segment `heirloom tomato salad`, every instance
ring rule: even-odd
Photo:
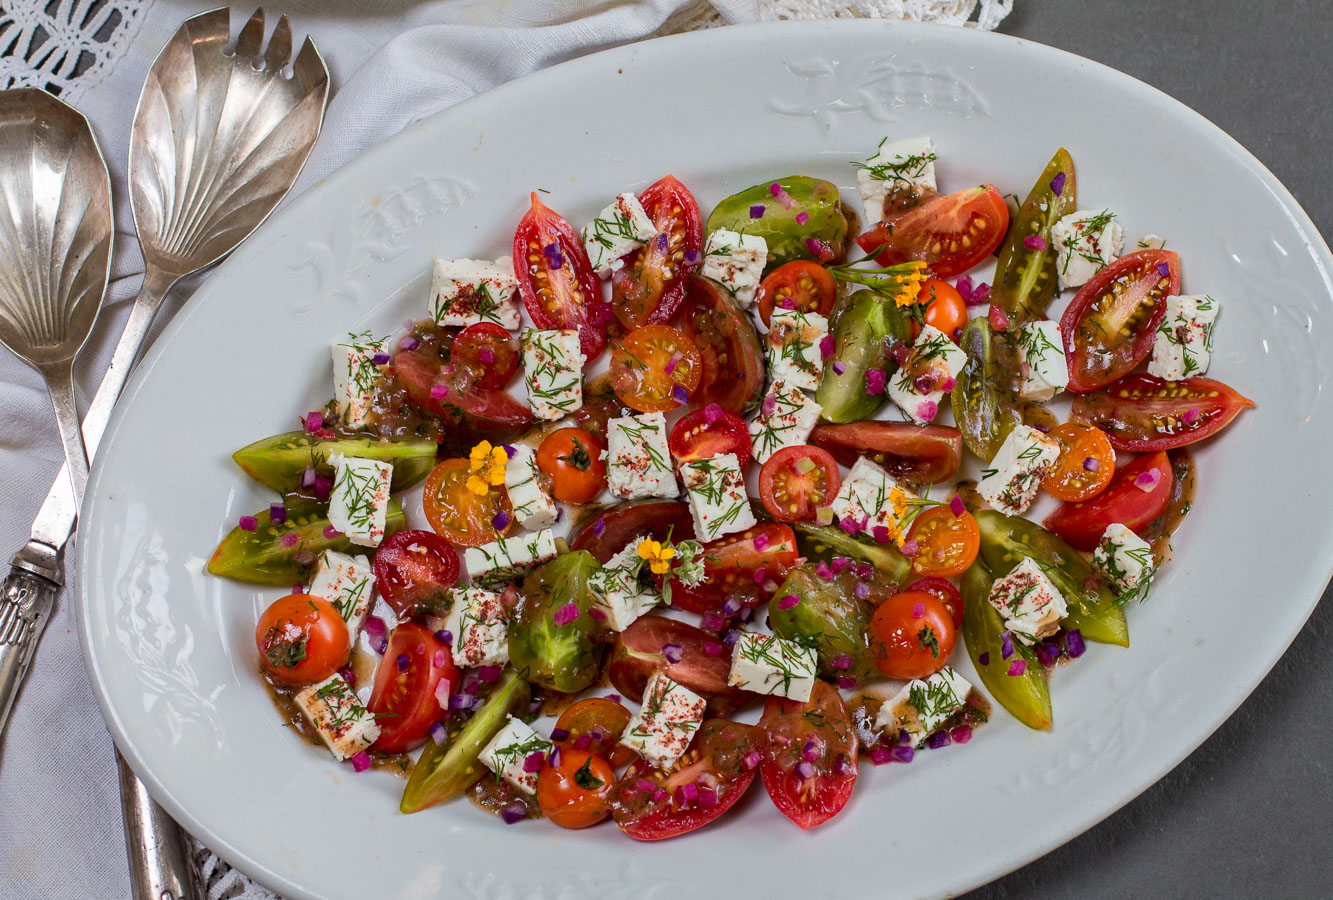
[[[281,495],[264,510],[241,517],[210,559],[212,574],[279,588],[255,625],[255,664],[279,711],[297,732],[355,770],[390,767],[405,777],[400,810],[412,814],[462,796],[511,825],[537,817],[571,830],[609,821],[638,841],[679,836],[719,819],[759,780],[779,812],[804,830],[826,823],[846,806],[863,771],[971,740],[996,705],[1032,729],[1052,728],[1051,682],[1093,642],[1129,647],[1128,617],[1147,596],[1196,489],[1190,446],[1216,437],[1252,402],[1208,373],[1219,300],[1186,290],[1183,261],[1163,237],[1131,235],[1119,212],[1082,198],[1071,155],[1059,149],[1020,202],[989,183],[946,192],[950,164],[930,139],[891,136],[853,169],[860,204],[848,204],[835,183],[802,174],[777,177],[724,199],[705,217],[689,187],[672,175],[616,196],[588,223],[570,223],[541,190],[514,227],[511,256],[436,258],[429,291],[400,330],[350,332],[331,341],[333,400],[300,416],[302,428],[247,445],[233,456],[243,472]],[[1040,493],[1050,514],[1029,513]]]

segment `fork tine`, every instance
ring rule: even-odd
[[[263,47],[264,31],[264,14],[262,8],[255,11],[238,36],[235,47],[235,56],[242,59],[254,60],[259,58]]]
[[[264,56],[266,70],[271,73],[277,73],[288,64],[292,47],[292,35],[290,25],[286,15],[282,15],[271,37]]]
[[[312,40],[308,36],[304,42],[293,65],[294,76],[300,83],[306,92],[313,92],[321,88],[327,88],[329,73],[326,65]]]

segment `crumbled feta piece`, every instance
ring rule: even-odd
[[[1023,380],[1019,395],[1024,399],[1047,402],[1068,385],[1068,370],[1059,323],[1048,320],[1042,320],[1024,325],[1018,333],[1018,356]]]
[[[1023,559],[1009,574],[995,581],[988,596],[989,601],[1004,617],[1006,628],[1023,643],[1030,644],[1054,634],[1059,630],[1059,623],[1068,614],[1066,601],[1036,561],[1029,557]]]
[[[373,715],[367,711],[342,675],[335,673],[322,681],[305,687],[294,696],[294,701],[314,727],[335,758],[340,761],[348,759],[369,748],[379,736],[380,730]]]
[[[1137,245],[1137,250],[1158,249],[1165,249],[1166,242],[1164,238],[1155,234],[1147,234],[1138,240]]]
[[[938,414],[941,401],[967,362],[967,354],[946,335],[931,325],[924,325],[917,337],[907,362],[888,380],[887,391],[894,403],[915,422],[922,425],[930,423]]]
[[[893,507],[890,494],[896,489],[901,491],[905,501],[916,499],[913,493],[904,488],[880,466],[865,456],[855,462],[830,506],[834,516],[844,530],[854,533],[864,531],[874,535],[877,528],[886,528],[891,536],[901,533],[902,525]]]
[[[535,418],[546,420],[557,420],[578,410],[582,405],[582,384],[585,359],[577,330],[543,330],[529,329],[524,331],[521,338],[524,379],[530,404]]]
[[[792,310],[775,309],[771,315],[771,323],[767,338],[770,379],[796,388],[812,391],[818,387],[825,366],[820,344],[830,328],[828,321],[823,315]]]
[[[636,538],[614,555],[589,578],[589,587],[593,595],[595,607],[605,613],[607,624],[616,632],[624,631],[628,626],[659,603],[662,598],[656,590],[645,587],[640,577],[643,561],[636,552],[640,538]]]
[[[665,418],[661,412],[656,412],[611,419],[608,423],[608,448],[606,452],[609,492],[621,500],[654,497],[675,498],[679,493],[668,446]]]
[[[972,685],[952,668],[947,666],[925,680],[911,680],[897,694],[882,704],[876,722],[878,728],[890,733],[900,734],[905,733],[910,736],[910,747],[919,747],[957,713],[965,707]]]
[[[638,198],[632,193],[622,193],[582,230],[582,236],[587,254],[594,270],[603,279],[609,279],[613,272],[623,266],[624,257],[656,236],[656,227]]]
[[[513,332],[520,327],[520,316],[516,294],[518,287],[511,260],[506,258],[496,262],[469,259],[435,260],[430,294],[431,314],[436,325],[464,327],[483,322],[491,322]]]
[[[499,593],[474,587],[456,587],[451,592],[451,605],[443,623],[443,629],[448,631],[452,637],[452,653],[454,661],[459,667],[474,667],[482,665],[502,665],[509,660],[507,634],[508,616]]]
[[[494,773],[518,789],[533,796],[537,789],[538,774],[542,766],[534,759],[533,764],[527,761],[534,754],[541,754],[543,762],[553,749],[552,742],[538,734],[528,725],[510,715],[504,726],[479,753],[479,761]]]
[[[792,641],[768,635],[742,631],[735,645],[727,685],[758,693],[779,696],[802,702],[809,700],[817,674],[817,659],[815,650]]]
[[[1101,537],[1093,555],[1093,568],[1107,579],[1109,585],[1122,603],[1132,599],[1146,599],[1150,583],[1156,572],[1157,566],[1151,545],[1123,524],[1115,523],[1108,526]]]
[[[1219,310],[1219,303],[1209,296],[1187,295],[1175,295],[1166,297],[1166,312],[1154,338],[1153,352],[1148,367],[1149,373],[1169,381],[1177,381],[1207,372],[1212,346],[1212,332]]]
[[[384,538],[393,467],[391,463],[334,454],[328,459],[334,468],[334,484],[329,499],[328,518],[331,526],[346,535],[355,545],[377,547]]]
[[[640,711],[634,715],[626,727],[619,742],[633,750],[652,765],[661,768],[666,767],[677,761],[687,749],[704,716],[707,702],[703,698],[658,672],[649,677]]]
[[[986,503],[996,510],[1009,515],[1020,515],[1032,504],[1043,478],[1060,456],[1060,444],[1028,425],[1018,425],[1007,437],[987,467],[983,468],[978,490]]]
[[[548,529],[534,533],[505,538],[476,547],[466,548],[464,555],[465,567],[473,584],[485,587],[502,587],[525,574],[530,570],[555,557],[557,552],[553,533]]]
[[[749,431],[752,439],[754,460],[762,464],[783,447],[805,444],[823,409],[813,398],[809,397],[798,387],[781,382],[775,382],[760,404],[759,413],[749,424]]]
[[[753,303],[767,262],[767,242],[763,237],[740,234],[726,229],[718,229],[709,235],[706,243],[704,259],[700,274],[724,285],[741,304],[747,306]]]
[[[696,539],[705,543],[724,535],[748,528],[757,522],[750,508],[743,474],[735,453],[726,453],[703,459],[680,463],[680,475],[686,491],[693,519]]]
[[[1060,289],[1082,286],[1121,254],[1124,241],[1123,229],[1112,214],[1107,211],[1079,210],[1062,218],[1051,228],[1051,240],[1057,255],[1056,262]]]
[[[368,331],[359,335],[349,334],[347,342],[333,344],[331,348],[334,372],[334,402],[343,424],[351,428],[363,428],[371,411],[375,383],[381,368],[374,360],[377,354],[386,354],[387,339],[373,339]]]
[[[353,556],[327,549],[320,556],[307,593],[325,599],[337,609],[347,624],[349,634],[354,641],[367,616],[373,599],[373,592],[376,580],[369,560],[363,556]]]
[[[885,200],[890,193],[918,188],[936,189],[935,162],[937,158],[933,141],[928,137],[916,137],[889,143],[887,137],[881,142],[875,154],[862,165],[858,165],[857,184],[865,209],[865,222],[868,228],[885,219]]]
[[[550,528],[556,522],[558,511],[554,501],[542,488],[534,451],[526,445],[516,443],[508,459],[505,472],[506,489],[512,508],[515,521],[522,528],[533,531]]]

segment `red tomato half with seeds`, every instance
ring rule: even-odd
[[[768,327],[774,309],[799,311],[828,317],[837,299],[837,286],[834,278],[823,266],[808,260],[795,260],[780,266],[763,279],[757,293],[757,307],[761,319]]]
[[[810,443],[827,451],[839,462],[850,467],[863,456],[882,466],[895,478],[915,483],[939,483],[953,478],[960,465],[963,444],[961,432],[952,426],[934,425],[918,426],[910,422],[894,422],[873,420],[837,425],[822,424],[816,426],[809,438]]]
[[[863,252],[875,255],[880,265],[887,266],[913,260],[925,261],[936,278],[949,278],[964,273],[990,256],[1003,240],[1009,224],[1009,210],[1000,192],[992,185],[983,185],[947,195],[927,194],[917,205],[889,216],[886,220],[856,239]]]
[[[702,378],[690,398],[692,404],[701,408],[714,402],[727,412],[741,414],[748,404],[762,394],[765,376],[764,350],[760,337],[748,314],[718,285],[697,275],[686,278],[686,295],[672,323],[689,337],[702,356]]]
[[[658,232],[643,248],[633,251],[625,260],[625,265],[614,273],[612,280],[614,315],[627,332],[647,324],[667,322],[680,304],[686,292],[685,276],[700,266],[703,241],[702,221],[697,203],[691,192],[674,175],[667,175],[640,193],[639,199]]]
[[[458,579],[460,568],[457,552],[450,543],[437,535],[423,530],[409,530],[396,533],[385,539],[375,554],[373,564],[376,587],[398,616],[405,617],[418,613],[444,610],[448,592]]]
[[[1104,432],[1114,448],[1139,452],[1171,449],[1194,443],[1219,432],[1233,421],[1242,410],[1256,404],[1222,382],[1200,376],[1172,383],[1149,374],[1132,374],[1098,391],[1076,396],[1071,413],[1074,418],[1095,425]]]
[[[531,207],[519,223],[513,241],[514,267],[524,305],[537,328],[579,330],[582,349],[588,363],[596,358],[604,348],[606,327],[613,317],[609,306],[602,297],[600,284],[588,258],[581,238],[564,218],[544,205],[534,191],[531,195]]]
[[[1173,489],[1174,475],[1167,454],[1161,450],[1137,458],[1118,470],[1110,484],[1101,494],[1086,502],[1064,503],[1044,521],[1044,526],[1077,550],[1093,551],[1108,525],[1119,522],[1137,533],[1160,516],[1169,504]]]
[[[767,601],[773,592],[764,585],[780,585],[789,571],[795,566],[798,555],[794,531],[788,525],[769,521],[704,544],[704,581],[698,585],[690,586],[671,575],[671,600],[674,607],[701,614],[720,611],[729,598],[751,606]]]
[[[448,694],[459,684],[460,676],[449,647],[438,639],[429,628],[411,621],[398,624],[390,636],[387,649],[376,674],[374,688],[366,709],[375,714],[381,732],[371,749],[392,753],[405,752],[425,739],[432,724],[440,720],[443,710],[436,693],[441,681],[449,683],[441,693]]]
[[[759,487],[761,501],[769,513],[779,520],[789,522],[815,521],[819,509],[832,503],[841,485],[841,477],[836,461],[828,452],[815,446],[800,445],[782,448],[765,463],[760,472]]]
[[[780,812],[804,830],[823,824],[843,809],[849,800],[857,778],[858,741],[853,723],[841,695],[827,682],[816,680],[810,699],[804,703],[778,697],[768,699],[759,724],[765,735],[760,772],[763,784]]]
[[[688,462],[730,453],[735,454],[742,470],[752,458],[752,442],[746,423],[737,415],[712,407],[693,411],[676,422],[669,435],[668,444],[671,455],[679,462]]]
[[[485,390],[502,390],[508,385],[519,365],[519,350],[510,333],[501,326],[490,322],[480,322],[466,328],[454,339],[452,352],[455,362],[474,371],[476,387]]]

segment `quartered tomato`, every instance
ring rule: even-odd
[[[553,741],[560,734],[557,743],[606,757],[615,766],[627,764],[634,758],[633,751],[617,742],[632,718],[630,711],[620,703],[604,697],[590,697],[573,704],[560,715],[552,732]]]
[[[604,756],[572,748],[559,748],[542,768],[538,776],[537,798],[544,816],[557,826],[569,829],[582,829],[596,824],[610,815],[610,796],[616,783],[614,769]]]
[[[493,522],[500,511],[512,515],[512,509],[504,486],[493,486],[484,494],[473,493],[467,486],[467,479],[471,471],[469,459],[449,459],[438,464],[427,478],[424,485],[422,502],[425,515],[432,528],[440,535],[454,544],[465,547],[474,547],[497,540],[509,530],[513,522],[506,523],[504,528],[497,528]]]
[[[602,457],[607,445],[600,439],[585,428],[567,427],[554,430],[544,438],[537,451],[536,458],[538,468],[552,477],[551,493],[556,499],[572,503],[586,503],[595,499],[606,486],[606,464]]]
[[[764,354],[760,338],[747,313],[719,285],[698,276],[688,276],[686,298],[672,321],[692,340],[702,356],[702,377],[690,400],[694,406],[701,407],[715,403],[728,413],[741,414],[748,403],[761,396],[765,375]]]
[[[714,636],[685,622],[650,613],[637,619],[616,637],[606,668],[610,682],[623,697],[642,697],[651,674],[659,672],[705,698],[713,715],[726,715],[753,699],[754,694],[727,685],[731,659],[730,651]]]
[[[260,617],[255,632],[260,664],[270,676],[286,684],[299,685],[322,681],[347,662],[350,650],[350,636],[345,622],[336,608],[323,598],[297,593],[279,599],[269,606]]]
[[[1004,238],[1009,223],[1009,210],[1000,192],[992,185],[983,185],[947,195],[927,194],[917,205],[893,215],[856,239],[862,250],[875,256],[883,267],[915,259],[926,262],[937,278],[948,278],[964,273],[990,256]]]
[[[892,595],[878,606],[871,620],[871,651],[876,667],[887,677],[905,679],[925,678],[937,672],[945,666],[955,644],[957,633],[949,607],[932,593],[910,591]]]
[[[381,732],[371,749],[393,753],[405,752],[426,738],[431,725],[440,719],[443,712],[436,693],[442,680],[450,685],[438,693],[448,697],[460,683],[460,674],[452,658],[450,647],[439,640],[429,628],[413,622],[402,622],[392,631],[383,659],[376,673],[374,688],[366,707],[375,716]]]
[[[582,349],[589,363],[600,354],[605,344],[605,330],[612,317],[611,310],[602,297],[600,284],[588,258],[581,238],[564,218],[541,203],[537,193],[531,193],[531,207],[519,223],[513,241],[514,267],[524,305],[536,328],[578,330]]]
[[[810,699],[805,703],[773,696],[767,702],[758,726],[765,734],[760,771],[762,782],[778,810],[801,828],[807,830],[827,821],[843,809],[850,797],[857,778],[858,741],[853,723],[841,695],[827,682],[816,680]]]
[[[683,404],[698,385],[703,373],[702,356],[690,338],[680,331],[663,324],[652,324],[635,329],[620,342],[615,343],[611,358],[609,374],[615,393],[626,405],[641,412],[660,412],[673,409]],[[678,390],[685,391],[685,401],[677,397]]]
[[[934,506],[921,511],[913,520],[908,532],[908,542],[916,542],[918,548],[912,558],[912,571],[920,575],[949,576],[962,574],[976,558],[980,545],[980,534],[977,523],[971,513],[965,510],[957,516],[949,506]]]
[[[657,229],[657,235],[644,246],[626,257],[624,266],[614,273],[612,280],[614,315],[626,331],[648,324],[668,321],[686,294],[685,277],[700,265],[703,242],[702,219],[695,199],[689,190],[672,175],[667,175],[640,193],[638,198]]]
[[[828,452],[817,447],[806,445],[783,447],[763,465],[759,478],[760,499],[770,514],[781,521],[798,522],[815,520],[819,509],[832,503],[841,485],[841,478],[836,461]]]
[[[690,587],[671,575],[671,606],[701,614],[720,610],[730,598],[746,605],[756,605],[766,601],[796,563],[799,554],[794,531],[787,524],[767,522],[704,544],[704,582]]]
[[[1077,393],[1088,392],[1104,386],[1128,374],[1151,352],[1155,334],[1165,312],[1165,297],[1179,293],[1180,286],[1179,258],[1175,252],[1166,250],[1146,250],[1124,255],[1104,268],[1080,289],[1061,317],[1060,324],[1069,372],[1068,390]]]
[[[395,533],[386,538],[375,553],[373,564],[376,588],[400,618],[423,612],[439,612],[445,610],[448,593],[458,579],[460,566],[457,552],[447,541],[433,533],[422,530],[408,530]]]
[[[895,478],[915,483],[938,483],[951,479],[958,471],[963,446],[962,435],[956,427],[937,425],[918,426],[909,422],[863,421],[844,425],[817,425],[810,435],[810,443],[827,451],[842,465],[852,466],[858,458],[864,457],[881,465]]]
[[[665,839],[692,831],[716,819],[740,799],[753,781],[763,734],[754,726],[718,719],[707,719],[701,725],[689,749],[681,759],[667,769],[658,769],[641,760],[633,762],[617,783],[611,797],[612,818],[625,834],[638,840],[650,841]]]
[[[1253,402],[1219,381],[1200,376],[1172,383],[1148,374],[1132,374],[1098,391],[1076,397],[1072,409],[1073,417],[1097,426],[1105,432],[1110,444],[1119,449],[1141,452],[1181,447],[1209,437],[1226,427],[1243,409],[1254,406]]]
[[[752,442],[746,423],[738,416],[715,406],[710,406],[704,409],[692,411],[677,421],[670,432],[668,443],[670,453],[677,462],[689,462],[729,453],[735,454],[742,470],[752,457]]]
[[[953,286],[938,278],[928,278],[922,284],[918,302],[927,304],[923,317],[924,323],[937,329],[957,343],[957,334],[968,323],[967,305],[959,291]],[[913,339],[919,332],[919,327],[913,322]]]
[[[1166,452],[1156,451],[1137,458],[1119,470],[1106,490],[1088,502],[1064,504],[1044,520],[1044,526],[1077,550],[1093,551],[1108,525],[1120,523],[1137,533],[1162,514],[1171,499],[1174,477]]]
[[[687,504],[672,500],[643,500],[619,504],[580,525],[570,537],[569,543],[571,550],[588,550],[604,565],[633,539],[648,537],[661,541],[667,540],[680,541],[694,538],[692,514]]]
[[[453,342],[453,359],[459,365],[469,367],[475,374],[475,387],[485,390],[502,390],[509,384],[520,362],[518,348],[509,332],[500,325],[489,322],[480,322],[463,329]]]
[[[757,293],[758,312],[765,325],[770,326],[770,317],[775,308],[781,310],[791,310],[814,313],[827,317],[831,311],[837,298],[837,286],[833,277],[823,266],[808,260],[797,260],[781,265],[762,280]]]
[[[919,579],[907,586],[906,590],[910,592],[924,592],[932,594],[941,600],[948,608],[956,628],[962,628],[964,613],[964,605],[960,591],[953,583],[942,577],[931,576]]]
[[[1053,427],[1047,436],[1061,444],[1061,455],[1043,480],[1042,488],[1058,499],[1068,501],[1084,501],[1093,498],[1109,485],[1115,473],[1116,462],[1114,449],[1104,433],[1094,426],[1072,421]]]
[[[475,385],[475,373],[467,366],[443,365],[435,354],[418,351],[399,351],[394,358],[391,371],[403,382],[413,406],[448,423],[464,426],[476,435],[502,438],[517,434],[532,422],[531,409],[503,390],[486,390]]]

